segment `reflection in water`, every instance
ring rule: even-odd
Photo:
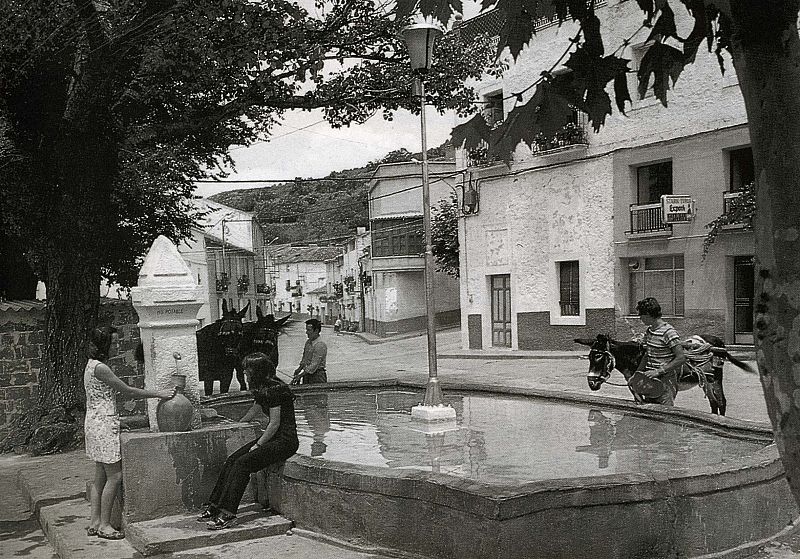
[[[444,399],[456,409],[458,429],[433,435],[418,432],[409,410],[423,399],[423,392],[365,389],[355,389],[347,392],[334,391],[322,394],[298,394],[296,405],[301,454],[355,464],[439,472],[490,483],[521,482],[620,473],[662,473],[668,470],[736,462],[763,447],[767,443],[724,437],[696,426],[630,416],[618,411],[602,411],[582,406],[513,396],[446,393]],[[238,416],[224,405],[218,411]]]
[[[576,445],[575,452],[587,452],[597,455],[598,459],[598,469],[606,469],[609,465],[609,459],[612,453],[612,445],[615,435],[615,426],[614,421],[607,417],[600,410],[592,409],[588,411],[589,434],[589,445]]]
[[[331,430],[329,413],[328,408],[328,393],[321,393],[319,394],[307,395],[303,397],[303,404],[305,412],[304,416],[312,435],[312,442],[310,448],[310,456],[315,457],[324,455],[327,449],[325,438],[326,434]]]

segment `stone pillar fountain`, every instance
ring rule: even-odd
[[[158,399],[147,400],[150,432],[134,431],[121,433],[122,466],[124,490],[123,521],[129,538],[138,533],[141,537],[131,539],[136,546],[145,541],[136,527],[138,523],[196,510],[209,496],[226,457],[259,434],[255,425],[226,421],[201,424],[200,395],[196,338],[197,314],[202,304],[201,293],[190,269],[171,241],[161,235],[153,244],[140,271],[138,286],[132,289],[133,304],[139,316],[139,324],[145,359],[145,386],[149,389],[169,388],[182,381],[176,374],[185,378],[184,394],[193,405],[190,424],[187,428],[183,422],[162,422],[163,429],[158,429]]]
[[[199,288],[189,267],[171,241],[160,235],[154,242],[146,257],[139,274],[138,285],[131,290],[133,305],[139,316],[139,327],[144,350],[145,364],[145,387],[157,390],[172,387],[174,383],[173,375],[186,375],[184,394],[194,406],[191,424],[192,429],[198,429],[201,423],[200,408],[200,391],[196,339],[197,315],[203,302]],[[158,431],[157,412],[158,400],[147,399],[147,410],[151,431]]]

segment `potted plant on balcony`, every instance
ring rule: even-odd
[[[227,291],[229,284],[229,279],[227,273],[222,272],[217,278],[216,281],[216,292],[223,292]]]
[[[237,280],[237,290],[240,292],[246,292],[249,288],[250,282],[250,278],[246,275],[241,275]]]

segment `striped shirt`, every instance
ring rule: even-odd
[[[672,349],[681,343],[680,336],[672,325],[665,322],[656,328],[648,327],[645,333],[644,342],[647,348],[647,370],[652,370],[662,367],[672,360],[674,356]]]

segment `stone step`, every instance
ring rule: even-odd
[[[285,534],[293,525],[292,521],[276,514],[268,514],[257,503],[240,508],[236,524],[230,528],[218,531],[208,530],[205,523],[196,522],[197,512],[190,514],[182,514],[129,524],[126,529],[126,538],[135,549],[145,557],[188,550]]]
[[[84,498],[76,498],[41,507],[39,511],[39,522],[52,547],[61,559],[83,559],[92,558],[115,559],[134,559],[140,556],[130,543],[125,540],[107,540],[96,537],[87,537],[86,530],[90,516],[90,506]]]

